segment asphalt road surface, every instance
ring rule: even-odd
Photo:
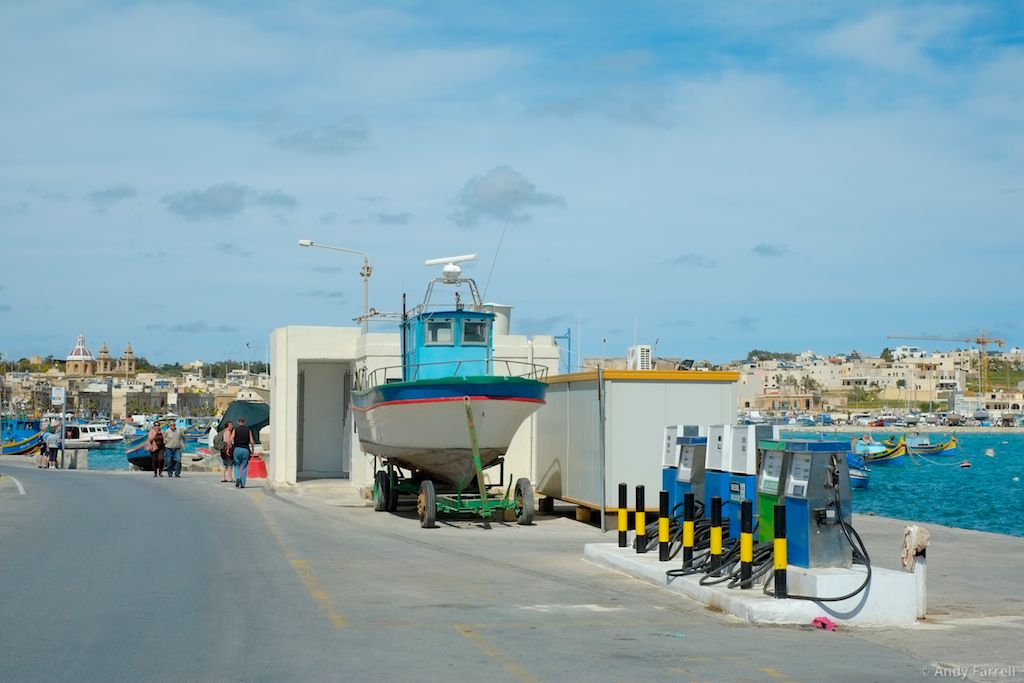
[[[583,543],[613,540],[592,527],[559,517],[539,517],[531,527],[497,523],[489,530],[470,520],[449,520],[432,530],[420,529],[411,511],[392,514],[332,506],[254,488],[239,490],[209,474],[189,474],[173,481],[145,474],[37,470],[25,459],[2,459],[0,467],[0,533],[0,681],[273,681],[689,681],[823,681],[920,680],[935,674],[929,662],[911,656],[897,643],[877,643],[851,632],[828,632],[792,627],[751,627],[657,588],[583,562]]]

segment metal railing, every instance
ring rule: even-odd
[[[387,366],[368,372],[365,367],[357,370],[354,380],[354,390],[364,391],[378,385],[402,381],[415,381],[421,378],[421,371],[425,369],[433,370],[444,368],[444,372],[431,374],[430,378],[450,378],[468,376],[461,371],[473,369],[472,376],[516,377],[526,379],[543,380],[547,375],[547,367],[538,364],[514,359],[493,359],[489,360],[466,360],[425,363],[409,366],[404,377],[402,365]]]

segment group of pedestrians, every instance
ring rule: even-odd
[[[229,420],[225,429],[215,437],[212,446],[219,452],[222,462],[221,482],[234,482],[236,488],[245,488],[249,460],[254,448],[254,440],[251,429],[247,427],[244,418],[239,418],[237,427]],[[162,477],[166,473],[167,477],[180,478],[181,474],[184,439],[176,424],[172,421],[166,431],[154,424],[151,428],[144,449],[151,454],[151,463],[154,477]]]
[[[151,464],[154,477],[162,477],[165,472],[168,477],[180,478],[182,465],[182,454],[184,447],[184,439],[182,433],[178,431],[176,423],[171,422],[166,433],[156,424],[152,425],[149,431],[145,449],[151,455]]]
[[[37,467],[45,469],[58,469],[57,460],[58,453],[62,446],[62,440],[61,435],[57,432],[50,430],[43,434],[40,450],[36,457]]]
[[[228,421],[224,430],[216,436],[212,445],[219,450],[222,462],[221,482],[234,482],[236,488],[245,488],[249,460],[254,449],[254,441],[252,430],[246,426],[244,418],[239,418],[237,428],[232,421]]]

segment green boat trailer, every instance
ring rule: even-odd
[[[479,486],[477,494],[463,491],[466,481],[460,482],[453,493],[436,491],[433,481],[429,479],[400,479],[395,467],[388,462],[386,470],[377,470],[375,474],[373,501],[375,510],[394,512],[397,508],[399,495],[416,496],[418,517],[422,528],[431,528],[435,526],[437,512],[478,515],[488,527],[496,512],[500,512],[498,519],[505,522],[507,512],[511,511],[517,524],[528,525],[533,522],[534,500],[532,486],[528,478],[518,478],[513,488],[512,475],[502,497],[488,496],[488,488],[484,480],[471,402],[468,396],[463,398],[471,446],[475,477]]]

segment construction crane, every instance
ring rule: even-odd
[[[978,336],[966,338],[935,336],[894,335],[885,337],[888,339],[949,341],[970,343],[978,345],[980,352],[980,369],[979,394],[988,391],[988,344],[994,344],[999,347],[1004,346],[1006,340],[989,337],[983,329]]]

